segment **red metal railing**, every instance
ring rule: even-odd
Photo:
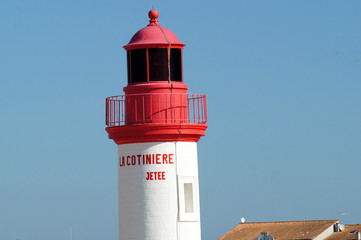
[[[139,94],[115,96],[106,98],[106,125],[109,127],[127,124],[168,123],[180,123],[203,124],[207,123],[206,95],[200,94],[170,93],[153,93],[149,94]]]

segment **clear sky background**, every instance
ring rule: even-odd
[[[316,1],[240,1],[236,0],[214,1],[71,1],[31,1],[7,0],[0,3],[0,199],[0,239],[39,240],[68,240],[70,225],[73,232],[73,239],[101,240],[114,240],[118,238],[117,221],[117,148],[113,141],[109,140],[105,131],[105,97],[123,94],[122,89],[126,84],[126,56],[123,48],[137,31],[148,24],[147,12],[154,6],[160,12],[159,23],[174,32],[186,46],[184,52],[184,80],[191,93],[203,93],[207,95],[208,105],[209,129],[199,143],[199,161],[202,234],[204,240],[217,239],[239,223],[243,216],[247,222],[329,219],[338,219],[343,223],[361,223],[361,0],[337,1],[330,0]]]

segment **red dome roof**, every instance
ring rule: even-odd
[[[158,24],[158,20],[157,18],[159,15],[158,11],[152,9],[149,13],[150,20],[150,24],[146,27],[140,30],[133,36],[128,45],[124,46],[125,49],[128,50],[147,47],[154,47],[169,46],[170,44],[175,47],[182,47],[186,44],[181,43],[176,36],[176,35],[169,30],[163,27]]]

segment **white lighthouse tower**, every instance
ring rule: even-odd
[[[172,32],[158,24],[159,12],[153,9],[149,12],[150,24],[136,33],[124,48],[127,52],[128,78],[128,85],[123,88],[125,95],[106,98],[106,121],[109,138],[114,140],[118,147],[119,240],[201,240],[198,174],[197,143],[201,136],[205,135],[207,117],[206,108],[206,96],[201,94],[193,94],[187,93],[188,86],[183,83],[182,62],[182,52],[184,46]]]

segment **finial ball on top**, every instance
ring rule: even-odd
[[[148,15],[151,20],[153,20],[154,18],[154,20],[158,18],[159,16],[159,12],[157,10],[153,9],[149,11]]]

